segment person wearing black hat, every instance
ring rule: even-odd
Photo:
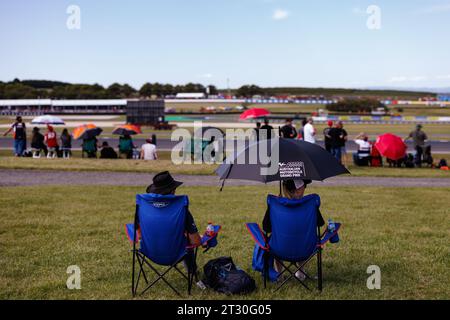
[[[168,171],[164,171],[157,174],[153,177],[153,183],[147,187],[146,192],[151,193],[163,195],[175,194],[176,189],[183,183],[175,180]],[[198,232],[198,230],[192,215],[188,208],[186,212],[185,225],[185,232],[187,236],[189,243],[193,245],[197,246],[201,244],[201,238]]]

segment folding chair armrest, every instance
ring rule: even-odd
[[[134,223],[128,223],[130,224],[125,224],[125,232],[130,243],[133,244],[133,240],[135,243],[139,243],[140,235],[139,228],[136,232],[136,239],[134,239],[135,230],[134,229]]]
[[[328,242],[336,235],[337,235],[339,230],[341,226],[341,223],[335,223],[335,229],[333,232],[329,232],[328,229],[326,230],[320,240],[320,241],[317,246],[323,248],[327,242]]]
[[[268,246],[266,237],[260,226],[256,223],[246,223],[246,226],[256,244],[264,250],[267,251],[269,250],[269,246]]]

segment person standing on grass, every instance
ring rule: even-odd
[[[269,124],[269,120],[266,118],[264,119],[264,123],[261,127],[259,131],[259,138],[262,140],[270,140],[272,136],[273,127]]]
[[[334,127],[329,130],[328,134],[330,137],[331,154],[337,159],[339,163],[342,163],[342,142],[344,135],[344,134],[341,126],[340,121],[336,123]]]
[[[425,143],[428,138],[426,134],[422,129],[422,125],[421,124],[417,124],[416,129],[409,134],[404,140],[405,142],[410,138],[414,139],[413,140],[414,146],[416,152],[415,157],[415,163],[417,167],[421,167],[422,162],[422,158],[424,151]]]
[[[153,142],[152,139],[146,139],[146,143],[141,146],[140,159],[147,160],[157,160],[157,152],[155,144],[151,143]]]
[[[327,124],[327,128],[326,126],[323,131],[324,139],[324,144],[326,151],[330,152],[331,154],[331,137],[329,136],[329,132],[333,126],[333,121],[329,120],[328,120]]]
[[[261,124],[260,122],[256,122],[256,127],[254,129],[254,138],[258,143],[259,139],[259,133],[261,128]]]
[[[343,165],[346,166],[347,164],[347,158],[346,143],[348,139],[348,135],[346,129],[345,131],[343,123],[344,122],[340,121],[338,123],[342,132],[342,134],[340,138],[341,152],[341,156],[343,159]]]
[[[283,138],[290,139],[295,139],[297,136],[297,132],[294,126],[293,127],[292,119],[286,119],[285,125],[280,129],[281,131],[281,135]]]
[[[315,137],[316,131],[313,125],[313,120],[312,118],[308,118],[307,122],[303,128],[303,140],[310,143],[316,143],[316,141]]]
[[[8,135],[12,130],[13,132],[14,146],[14,153],[16,157],[22,157],[26,148],[26,127],[25,123],[23,123],[22,117],[17,115],[16,120],[6,132],[4,132],[3,136],[4,136]]]

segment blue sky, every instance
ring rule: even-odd
[[[410,87],[450,87],[450,0],[323,1],[281,0],[130,0],[126,1],[86,0],[42,0],[38,1],[20,0],[1,0],[0,5],[0,80],[7,81],[17,77],[21,79],[46,79],[107,85],[114,82],[127,83],[137,87],[146,82],[167,82],[175,84],[198,82],[225,88],[229,77],[231,87],[252,83],[263,86],[356,87],[379,86]],[[369,15],[365,12],[369,5],[379,6],[381,14],[381,29],[371,31],[366,24]],[[65,24],[70,15],[66,12],[69,5],[78,5],[81,11],[80,30],[69,30]]]

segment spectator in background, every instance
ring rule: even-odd
[[[259,141],[259,133],[261,128],[261,124],[260,122],[256,122],[256,127],[254,129],[254,139],[257,141]]]
[[[326,126],[323,131],[324,139],[324,145],[326,150],[331,153],[331,137],[329,136],[329,132],[333,125],[333,121],[329,120],[328,120],[327,124],[327,128]]]
[[[154,142],[150,139],[146,139],[146,143],[142,145],[141,149],[140,158],[144,160],[157,160],[158,156],[157,158],[156,146],[151,142]]]
[[[356,165],[365,166],[369,165],[370,156],[371,152],[371,144],[368,140],[368,136],[364,133],[360,133],[355,139],[354,141],[358,146],[357,152],[353,154],[353,158],[354,162]]]
[[[82,146],[82,157],[84,157],[84,153],[86,153],[89,159],[90,158],[97,158],[97,144],[98,142],[96,137],[93,137],[89,138],[83,139]]]
[[[264,125],[262,125],[259,131],[259,135],[261,139],[262,140],[266,140],[264,139],[270,140],[272,136],[273,127],[269,124],[269,120],[266,118],[264,120]]]
[[[61,145],[61,149],[64,158],[68,158],[71,157],[72,153],[71,154],[72,142],[72,138],[67,129],[68,128],[64,128],[62,132],[60,137]]]
[[[116,151],[111,147],[109,145],[107,141],[104,141],[102,144],[100,154],[100,158],[103,159],[117,159],[118,157]]]
[[[340,122],[336,122],[334,127],[329,130],[328,134],[330,137],[331,154],[337,159],[339,163],[342,163],[342,147],[343,131],[341,127]]]
[[[342,134],[340,139],[341,151],[341,156],[343,159],[343,163],[345,167],[347,164],[347,158],[346,143],[348,139],[348,135],[345,129],[342,121],[338,121],[339,126],[342,131]]]
[[[415,130],[411,132],[410,133],[407,138],[403,139],[406,141],[410,138],[412,137],[415,150],[416,150],[415,161],[416,166],[421,167],[422,161],[422,156],[424,151],[425,143],[428,138],[426,134],[422,129],[422,125],[418,123]]]
[[[7,131],[3,134],[4,136],[8,135],[12,130],[13,132],[14,144],[14,152],[16,157],[22,157],[26,148],[26,127],[25,122],[24,124],[21,116],[17,116],[15,121]]]
[[[297,132],[295,128],[292,123],[292,119],[286,119],[285,125],[282,127],[281,128],[281,136],[284,138],[291,139],[295,139],[297,136]]]
[[[312,118],[308,118],[307,123],[304,125],[303,130],[303,140],[307,142],[314,143],[316,143],[316,141],[315,137],[316,131],[313,125],[313,120]]]
[[[46,144],[48,149],[47,158],[55,158],[57,155],[58,142],[57,141],[57,134],[54,130],[54,129],[51,125],[47,125],[47,131],[44,137],[45,144]]]
[[[42,151],[46,156],[48,151],[47,147],[44,142],[44,137],[45,136],[40,133],[40,129],[38,127],[34,127],[32,131],[32,133],[31,148],[35,150],[33,156],[36,157],[40,157]]]
[[[134,146],[133,141],[130,135],[129,134],[125,134],[125,135],[120,137],[119,140],[119,156],[121,159],[124,155],[126,159],[130,159],[132,158],[133,150]]]

